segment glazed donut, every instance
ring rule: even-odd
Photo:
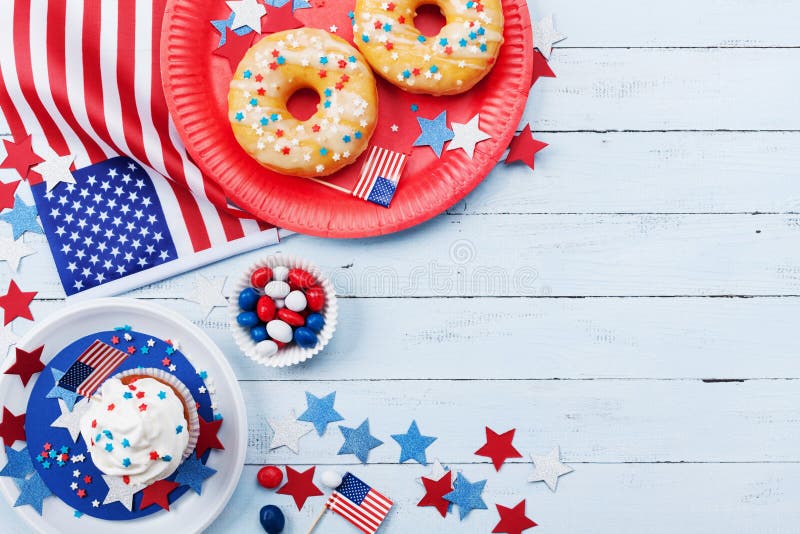
[[[367,146],[376,124],[378,110],[376,81],[360,53],[345,41],[322,30],[309,27],[275,33],[263,38],[248,50],[233,76],[228,94],[229,116],[235,138],[245,151],[265,167],[280,173],[304,177],[327,176],[353,162]],[[287,109],[287,101],[297,90],[309,88],[319,93],[320,101],[316,112],[306,121],[297,120]]]
[[[503,41],[503,14],[501,0],[357,0],[350,17],[353,27],[354,41],[375,71],[389,82],[409,92],[437,95],[448,95],[462,93],[472,88],[491,70]],[[447,21],[436,37],[425,37],[413,24],[418,6],[432,3],[437,5]]]

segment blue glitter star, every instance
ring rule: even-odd
[[[390,435],[401,447],[400,459],[399,462],[402,463],[410,459],[412,459],[423,465],[427,465],[425,450],[438,438],[429,436],[424,436],[420,434],[416,421],[413,420],[406,434]]]
[[[369,427],[369,420],[365,419],[358,428],[351,428],[338,425],[345,440],[337,455],[352,454],[356,456],[362,463],[366,464],[368,456],[370,450],[383,444],[384,443],[370,434]]]
[[[326,428],[329,423],[343,420],[343,418],[333,407],[336,393],[335,391],[321,398],[320,398],[308,392],[305,393],[308,409],[298,417],[298,421],[304,421],[313,423],[319,436],[322,436],[325,432]]]
[[[445,143],[454,138],[454,132],[447,127],[446,111],[442,111],[435,119],[428,119],[421,117],[417,117],[419,125],[422,131],[420,135],[413,144],[413,146],[430,146],[438,157],[440,157]]]
[[[444,495],[445,499],[458,506],[460,519],[463,520],[472,509],[486,509],[487,507],[481,496],[486,480],[482,480],[475,483],[471,483],[459,472],[454,483],[454,490]]]
[[[18,451],[6,445],[5,449],[7,458],[7,463],[0,472],[0,476],[23,479],[34,470],[30,456],[26,448]]]
[[[218,43],[218,48],[226,43],[226,28],[230,29],[236,14],[232,12],[227,20],[210,20],[211,24],[220,34],[220,39]],[[243,26],[232,31],[238,35],[242,36],[255,30],[247,26]]]
[[[292,0],[292,10],[293,12],[298,9],[310,8],[311,6],[308,0]],[[290,0],[266,0],[266,5],[278,8],[282,7],[287,4]]]
[[[27,231],[43,234],[45,233],[37,220],[37,208],[33,205],[28,205],[16,194],[13,209],[0,215],[0,220],[7,222],[12,226],[13,236],[15,240]]]
[[[58,385],[59,380],[63,377],[65,373],[57,369],[51,367],[51,371],[53,376],[55,385],[46,395],[46,398],[53,398],[57,399],[59,398],[63,400],[70,413],[73,409],[78,397],[77,393],[64,388]]]
[[[179,466],[175,480],[177,483],[188,486],[199,495],[201,494],[201,488],[203,481],[216,473],[216,470],[206,466],[192,454],[184,463]]]
[[[28,480],[20,480],[14,479],[20,491],[20,495],[14,503],[14,507],[25,505],[31,505],[41,516],[42,512],[43,500],[52,494],[37,471]]]

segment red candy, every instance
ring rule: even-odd
[[[258,471],[257,476],[258,483],[265,488],[273,489],[280,485],[283,478],[283,474],[281,470],[274,466],[265,466]]]
[[[305,320],[303,316],[298,313],[287,308],[283,308],[277,311],[278,318],[282,320],[288,324],[292,326],[302,326],[305,324]]]
[[[263,288],[268,282],[272,280],[273,275],[272,270],[268,267],[261,267],[252,273],[250,281],[252,286],[256,288]]]
[[[316,312],[321,311],[324,306],[325,302],[325,296],[324,291],[321,287],[317,286],[313,286],[308,288],[305,292],[305,297],[306,295],[308,309]]]
[[[290,269],[288,275],[288,281],[291,286],[295,286],[299,289],[309,288],[316,283],[315,277],[311,274],[304,270],[294,268],[296,269]]]
[[[264,295],[266,296],[261,296],[257,302],[256,312],[259,319],[265,323],[275,318],[276,307],[275,303],[271,297]]]

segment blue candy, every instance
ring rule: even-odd
[[[298,327],[294,332],[294,339],[295,343],[301,347],[306,348],[310,348],[314,347],[317,343],[317,337],[315,333],[310,328],[304,327]]]
[[[318,313],[311,313],[306,319],[305,326],[317,333],[321,331],[324,326],[324,319],[322,315]]]
[[[251,311],[241,312],[237,317],[237,321],[240,326],[249,327],[255,326],[260,322],[256,313]]]
[[[238,298],[238,303],[241,310],[247,311],[251,311],[255,309],[258,300],[260,296],[256,290],[252,288],[247,288],[242,290]]]
[[[278,534],[283,531],[285,524],[285,517],[281,510],[276,505],[266,505],[260,509],[259,519],[261,524],[267,534]]]
[[[254,326],[250,329],[250,334],[253,341],[257,343],[264,340],[268,339],[268,335],[266,329],[266,327],[263,323],[258,325]]]

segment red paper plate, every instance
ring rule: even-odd
[[[223,0],[169,0],[162,29],[161,44],[161,70],[166,97],[172,117],[188,151],[202,171],[221,186],[232,202],[270,223],[306,234],[330,237],[364,237],[394,232],[422,222],[444,211],[471,191],[495,166],[514,134],[525,107],[532,73],[533,45],[529,13],[525,0],[503,0],[505,20],[504,42],[497,62],[489,75],[469,92],[451,98],[409,94],[378,78],[379,120],[371,143],[411,154],[390,207],[384,208],[307,180],[275,173],[264,168],[246,154],[236,142],[227,118],[227,90],[232,75],[227,60],[210,53],[217,47],[219,35],[210,24],[211,20],[228,18],[230,11]],[[480,128],[493,137],[476,145],[473,160],[462,150],[444,151],[438,159],[430,147],[411,147],[420,132],[417,117],[432,119],[446,109],[448,122],[464,123],[480,112]],[[295,16],[307,26],[328,30],[334,24],[338,35],[352,42],[352,33],[348,16],[355,0],[315,0],[312,8],[295,10]],[[363,155],[355,163],[329,178],[332,183],[353,183],[361,166]]]

